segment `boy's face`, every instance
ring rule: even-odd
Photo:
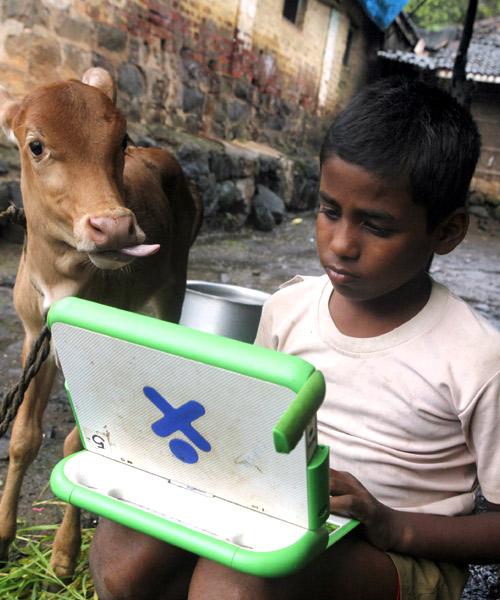
[[[351,301],[368,301],[381,298],[399,290],[406,284],[423,276],[433,254],[438,248],[439,229],[428,233],[425,208],[412,202],[409,190],[400,182],[391,183],[360,167],[334,156],[325,161],[322,168],[320,184],[320,206],[317,221],[317,244],[320,261],[338,293]]]

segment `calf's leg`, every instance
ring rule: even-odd
[[[52,386],[56,369],[53,357],[49,356],[29,386],[14,422],[12,429],[9,451],[9,464],[4,488],[0,503],[0,559],[7,560],[10,542],[14,539],[16,531],[16,522],[21,485],[26,471],[38,454],[42,441],[42,418]],[[34,338],[27,335],[24,342],[22,360],[23,366]]]
[[[62,579],[70,578],[74,573],[79,555],[81,544],[81,536],[80,509],[67,503],[63,520],[58,530],[52,547],[51,566],[57,576]],[[65,440],[64,447],[64,456],[68,456],[76,452],[82,448],[78,430],[76,426],[68,435]]]

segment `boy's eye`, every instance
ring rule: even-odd
[[[390,236],[393,232],[390,230],[382,227],[369,221],[365,221],[362,225],[366,229],[372,233],[380,237],[386,237]]]
[[[339,211],[336,209],[331,207],[321,206],[320,205],[319,212],[319,213],[324,214],[327,218],[331,220],[335,220],[339,218]]]

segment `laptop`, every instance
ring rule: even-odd
[[[265,577],[283,576],[299,569],[355,527],[358,521],[329,514],[329,448],[317,444],[316,412],[324,398],[325,385],[322,374],[304,360],[247,343],[76,298],[65,298],[52,306],[47,317],[84,449],[58,462],[51,475],[51,487],[56,496],[75,505],[139,531],[244,572]]]

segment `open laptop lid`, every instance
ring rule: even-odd
[[[193,489],[308,529],[316,527],[327,517],[324,490],[318,493],[315,484],[308,480],[308,464],[316,448],[315,413],[324,396],[323,377],[308,363],[296,357],[75,298],[66,298],[51,308],[48,319],[84,446],[89,451]]]
[[[236,569],[260,576],[283,576],[300,568],[356,526],[357,522],[329,514],[328,448],[316,444],[316,412],[324,397],[324,377],[308,363],[296,357],[75,298],[67,298],[52,306],[48,319],[85,449],[58,462],[51,475],[51,487],[55,494],[70,503]]]

